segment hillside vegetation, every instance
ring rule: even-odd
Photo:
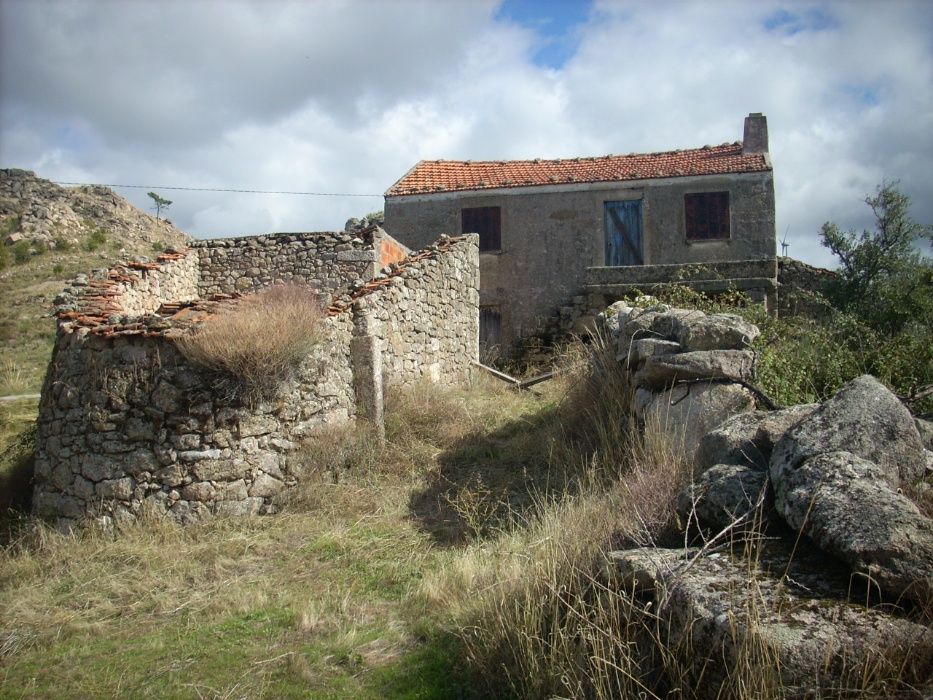
[[[152,256],[167,246],[183,245],[188,237],[169,223],[138,210],[106,187],[61,187],[24,170],[2,169],[0,173],[0,298],[4,302],[0,314],[0,396],[39,392],[56,330],[50,314],[53,301],[71,278],[96,268],[110,267],[115,261],[132,256]]]

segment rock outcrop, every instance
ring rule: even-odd
[[[620,301],[596,319],[602,333],[613,340],[633,393],[632,412],[644,425],[654,424],[693,461],[694,478],[676,505],[686,540],[698,536],[708,545],[693,549],[646,548],[610,553],[611,569],[619,585],[637,593],[666,648],[690,655],[690,668],[703,670],[691,680],[701,697],[719,697],[724,688],[750,687],[747,679],[732,678],[734,668],[760,668],[763,676],[752,680],[792,697],[818,697],[847,688],[877,688],[879,693],[933,690],[933,635],[926,616],[933,598],[933,522],[905,495],[929,484],[929,425],[912,417],[897,397],[871,376],[855,378],[822,404],[800,405],[778,410],[755,410],[754,353],[747,347],[759,330],[739,318],[657,306],[639,310]],[[897,689],[877,679],[897,677]]]
[[[17,223],[15,237],[46,248],[55,248],[57,240],[73,244],[83,243],[94,231],[101,230],[117,239],[129,251],[136,253],[149,253],[154,246],[176,247],[185,246],[189,237],[164,219],[160,220],[139,210],[107,187],[97,186],[63,187],[36,176],[34,172],[18,169],[0,169],[0,221],[14,219]]]
[[[703,436],[732,415],[755,410],[755,396],[746,386],[755,377],[755,356],[747,345],[759,335],[758,328],[733,314],[706,314],[700,311],[673,308],[662,304],[640,308],[620,300],[596,317],[597,328],[616,354],[616,358],[626,369],[634,399],[634,414],[637,419],[665,432],[692,459]]]

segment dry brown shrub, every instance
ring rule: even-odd
[[[297,285],[278,285],[241,299],[231,310],[212,317],[192,332],[177,339],[175,344],[188,360],[217,374],[217,388],[246,399],[259,399],[271,396],[309,354],[322,337],[323,307],[318,297],[310,288]]]

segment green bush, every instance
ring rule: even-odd
[[[57,236],[53,239],[55,246],[55,251],[61,253],[68,252],[72,249],[72,245],[69,240],[62,236]]]
[[[107,234],[103,229],[97,228],[91,234],[84,244],[85,251],[90,252],[95,252],[107,242]]]
[[[30,243],[24,240],[16,243],[12,246],[12,252],[13,258],[16,264],[23,264],[29,261],[32,255],[32,249]]]
[[[3,236],[20,231],[21,223],[21,215],[14,215],[4,220],[0,225],[0,236]]]

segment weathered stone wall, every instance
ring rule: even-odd
[[[778,313],[783,316],[798,315],[821,317],[827,314],[827,303],[823,297],[829,284],[838,276],[837,272],[812,266],[789,257],[780,257],[778,261]]]
[[[197,288],[199,271],[196,256],[189,253],[176,258],[167,260],[157,267],[137,269],[137,276],[133,281],[121,284],[122,288],[117,299],[125,314],[131,316],[148,314],[156,311],[166,302],[183,302],[193,300],[199,296]]]
[[[198,270],[197,257],[184,250],[180,252],[171,250],[158,256],[157,262],[137,261],[124,263],[105,271],[97,271],[90,276],[82,274],[75,277],[55,300],[57,319],[65,332],[71,332],[74,327],[95,327],[105,324],[120,324],[128,317],[140,316],[153,313],[167,302],[187,302],[197,298]]]
[[[129,521],[139,515],[145,505],[185,523],[209,513],[244,515],[267,510],[272,496],[298,480],[297,463],[291,459],[298,440],[323,425],[346,422],[355,412],[349,355],[352,321],[348,314],[323,321],[329,326],[324,339],[273,401],[252,405],[217,393],[210,375],[187,361],[167,337],[107,337],[83,331],[59,336],[41,403],[35,469],[37,513],[63,518],[63,526],[98,515],[105,523]]]
[[[291,283],[311,286],[326,296],[356,281],[370,281],[377,273],[378,253],[369,242],[358,236],[346,233],[319,233],[285,234],[199,241],[192,244],[198,255],[200,267],[199,294],[205,296],[224,293],[247,292],[276,284]]]
[[[295,453],[299,442],[323,427],[352,420],[361,413],[371,420],[380,419],[383,373],[388,382],[408,383],[424,377],[445,383],[463,380],[477,356],[478,310],[478,267],[476,235],[444,240],[385,269],[370,281],[356,280],[331,299],[322,340],[272,399],[254,404],[218,392],[214,376],[185,359],[171,339],[238,301],[228,295],[219,300],[166,301],[165,294],[194,295],[198,256],[169,252],[156,263],[129,263],[91,280],[80,278],[60,300],[58,337],[41,398],[35,474],[35,509],[67,526],[98,516],[106,524],[134,519],[147,507],[185,523],[212,514],[244,514],[269,511],[274,496],[300,479],[301,458]],[[279,240],[275,245],[290,250],[296,241]]]
[[[477,359],[478,337],[479,278],[477,236],[472,236],[450,249],[447,255],[427,258],[414,266],[395,283],[382,287],[374,296],[372,312],[381,325],[384,370],[390,382],[409,383],[425,377],[436,383],[454,383],[462,381],[470,372],[471,362]]]

